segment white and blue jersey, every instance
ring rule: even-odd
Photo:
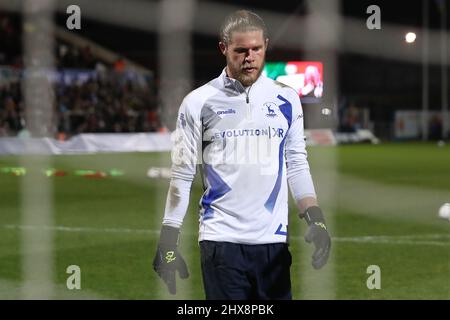
[[[199,241],[208,240],[247,244],[282,243],[287,242],[288,208],[288,180],[295,200],[316,196],[308,165],[303,126],[303,114],[299,96],[293,89],[262,75],[258,79],[253,85],[247,88],[243,87],[240,82],[227,76],[224,70],[220,76],[187,95],[183,101],[179,111],[172,154],[172,178],[167,200],[163,224],[181,227],[188,205],[190,189],[197,167],[201,168],[204,187],[204,192],[200,202],[200,216]]]

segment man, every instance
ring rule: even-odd
[[[302,109],[298,94],[291,88],[274,81],[262,75],[268,41],[266,28],[262,19],[252,12],[241,10],[229,15],[222,25],[219,46],[228,63],[220,76],[187,95],[180,106],[173,155],[172,175],[159,242],[153,265],[155,270],[168,286],[169,292],[176,294],[175,271],[183,278],[188,278],[187,266],[177,248],[179,233],[188,205],[190,189],[196,170],[196,163],[200,163],[205,191],[200,201],[200,216],[199,239],[203,282],[207,299],[292,299],[290,275],[291,256],[287,245],[288,203],[287,180],[300,210],[300,217],[304,218],[309,226],[305,239],[315,245],[312,264],[317,269],[322,267],[327,261],[331,244],[323,215],[318,205],[305,150]]]

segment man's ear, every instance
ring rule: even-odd
[[[270,38],[266,38],[265,43],[265,49],[268,49],[269,39]]]
[[[221,41],[219,43],[219,48],[223,55],[227,55],[226,54],[227,47],[226,44]]]

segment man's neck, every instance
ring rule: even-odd
[[[228,65],[225,69],[225,73],[227,77],[236,81],[239,81],[239,82],[244,88],[246,90],[254,84],[247,86],[243,85],[241,82],[235,78],[230,76],[230,73],[228,69]]]

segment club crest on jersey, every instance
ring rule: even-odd
[[[276,110],[277,106],[275,103],[271,102],[267,102],[262,105],[266,108],[267,113],[266,114],[267,117],[273,118],[277,116],[276,112],[275,114],[275,108]]]

